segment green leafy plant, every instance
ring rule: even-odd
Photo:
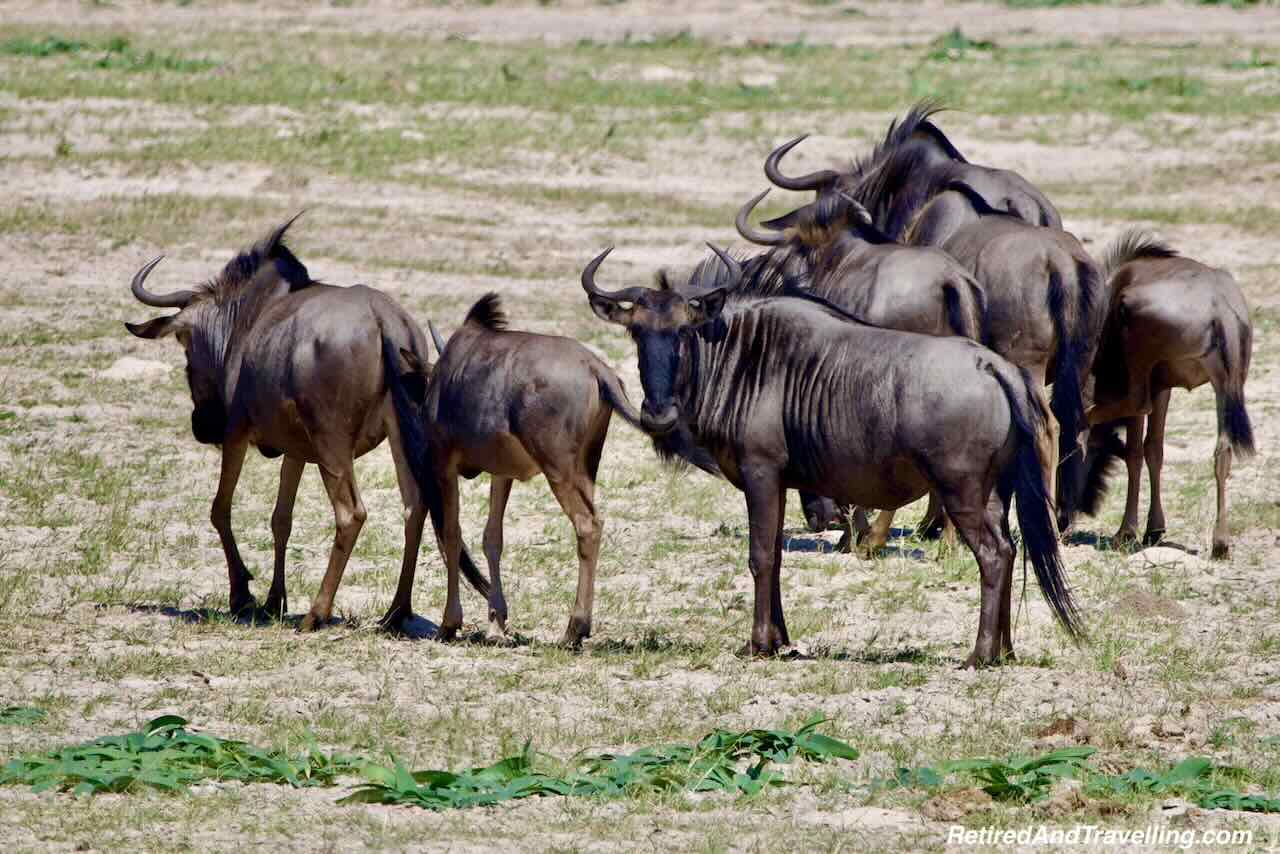
[[[89,44],[83,41],[49,35],[42,39],[17,38],[9,39],[0,44],[0,53],[19,56],[38,57],[42,58],[62,54],[69,54],[78,52],[88,48]]]
[[[295,787],[332,784],[338,775],[356,770],[356,761],[344,757],[326,756],[315,750],[296,758],[277,751],[268,751],[240,742],[188,731],[186,719],[171,715],[153,719],[141,732],[95,739],[87,743],[10,761],[0,771],[0,784],[27,784],[37,791],[55,789],[80,795],[127,791],[143,786],[175,791],[204,780],[285,783]]]
[[[854,747],[815,731],[826,720],[817,716],[795,732],[759,729],[736,733],[716,729],[694,745],[674,745],[642,749],[630,754],[607,754],[579,759],[573,772],[560,777],[535,770],[528,744],[522,753],[489,766],[458,773],[439,771],[410,772],[397,762],[393,768],[366,765],[364,771],[367,781],[341,803],[409,804],[434,809],[490,805],[504,801],[544,795],[614,797],[643,792],[725,792],[754,796],[766,787],[786,784],[786,779],[769,765],[788,763],[796,758],[817,763],[837,758],[853,760],[859,755]]]
[[[45,719],[47,713],[40,708],[32,707],[8,706],[0,710],[0,725],[32,725]]]
[[[879,781],[878,788],[935,788],[944,785],[949,774],[966,774],[981,784],[981,788],[995,800],[1025,803],[1038,801],[1047,797],[1054,783],[1062,779],[1083,780],[1085,794],[1095,797],[1109,797],[1145,794],[1160,796],[1177,793],[1206,809],[1226,809],[1256,812],[1280,812],[1280,800],[1260,795],[1250,795],[1218,784],[1214,778],[1246,779],[1245,771],[1229,766],[1216,766],[1206,757],[1189,757],[1162,774],[1139,768],[1119,775],[1106,774],[1091,767],[1087,760],[1096,752],[1091,746],[1059,749],[1036,757],[1013,757],[1006,761],[991,759],[969,759],[944,763],[936,767],[900,768],[891,779]]]

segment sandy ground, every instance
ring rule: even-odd
[[[163,223],[143,223],[132,240],[49,225],[0,234],[0,334],[12,357],[0,367],[0,411],[20,413],[0,436],[0,564],[13,622],[0,643],[0,705],[46,705],[54,711],[44,729],[0,729],[0,754],[118,731],[175,711],[220,734],[267,742],[317,730],[323,745],[395,753],[418,767],[484,762],[530,738],[557,755],[693,738],[713,726],[776,726],[822,710],[865,754],[848,776],[862,784],[906,763],[943,758],[931,745],[980,753],[1092,743],[1121,768],[1198,753],[1269,772],[1278,765],[1264,738],[1280,733],[1280,670],[1274,631],[1280,563],[1273,484],[1280,382],[1274,369],[1275,324],[1258,323],[1249,395],[1260,454],[1230,481],[1240,524],[1231,561],[1210,563],[1212,394],[1176,394],[1165,461],[1171,537],[1193,551],[1157,547],[1129,557],[1099,550],[1083,535],[1063,550],[1096,637],[1078,650],[1057,634],[1032,584],[1016,637],[1022,664],[976,673],[953,670],[971,646],[977,603],[976,571],[965,556],[934,562],[933,548],[912,543],[874,561],[830,553],[831,537],[806,534],[792,505],[784,588],[802,660],[751,663],[733,655],[747,632],[750,608],[745,515],[739,494],[700,475],[665,473],[638,434],[616,423],[606,452],[599,497],[607,523],[594,637],[578,657],[552,649],[568,610],[574,573],[568,528],[541,481],[516,488],[508,515],[506,580],[516,631],[535,642],[512,649],[389,639],[368,628],[391,594],[400,538],[394,480],[386,451],[373,452],[358,469],[371,516],[338,598],[349,623],[315,635],[182,619],[192,608],[225,608],[225,569],[206,511],[217,473],[216,454],[190,441],[180,352],[125,336],[118,321],[145,317],[124,286],[142,260],[169,252],[157,280],[176,285],[208,278],[240,244],[302,206],[295,244],[314,275],[336,283],[368,281],[449,329],[478,295],[494,288],[507,297],[514,326],[584,338],[640,393],[632,345],[592,319],[574,281],[577,268],[607,242],[619,243],[607,281],[644,281],[656,267],[700,258],[702,239],[732,240],[731,222],[701,232],[578,204],[492,203],[505,186],[659,192],[672,198],[733,206],[760,185],[759,157],[796,129],[769,126],[749,157],[714,128],[703,138],[569,167],[531,150],[520,167],[471,165],[446,188],[258,164],[136,166],[109,159],[63,163],[49,158],[51,117],[78,153],[113,150],[120,129],[186,133],[208,119],[144,100],[24,101],[0,90],[6,120],[0,183],[15,208],[72,211],[170,193],[244,204],[239,221],[204,218],[207,230],[162,244]],[[90,802],[2,789],[0,814],[17,848],[314,848],[529,849],[938,848],[951,821],[989,806],[928,806],[923,797],[887,801],[831,788],[799,789],[774,803],[569,804],[548,800],[448,816],[382,807],[334,808],[335,792],[213,785],[190,797],[106,796]],[[42,26],[68,17],[85,26],[163,32],[202,28],[421,33],[426,41],[454,34],[481,41],[544,39],[550,45],[688,31],[714,40],[791,39],[852,45],[926,41],[962,23],[968,35],[1020,40],[1280,43],[1280,14],[1183,5],[1017,10],[991,4],[854,3],[840,16],[807,4],[731,3],[460,7],[376,3],[301,12],[301,6],[74,4],[6,3],[3,22]],[[1030,142],[1038,119],[1012,126],[958,113],[945,126],[971,160],[1014,168],[1077,205],[1138,162],[1146,169],[1210,167],[1240,140],[1209,127],[1164,145],[1081,115],[1067,143]],[[1272,235],[1217,223],[1164,226],[1160,233],[1189,255],[1235,271],[1256,310],[1280,310],[1280,251]],[[300,612],[318,583],[333,523],[317,477],[306,475],[290,550],[292,611]],[[1127,202],[1280,206],[1280,171],[1259,161],[1246,169]],[[269,570],[275,463],[252,459],[237,498],[236,523],[261,596]],[[436,621],[444,599],[435,549],[424,548],[416,604]],[[863,147],[835,134],[814,136],[794,159],[796,171]],[[1068,217],[1067,227],[1098,249],[1131,223],[1102,217]],[[1193,811],[1187,827],[1247,826],[1273,834],[1274,819]],[[487,490],[482,481],[466,487],[464,526],[476,548]],[[430,108],[367,117],[391,128],[433,118]],[[1113,531],[1120,503],[1114,494],[1102,519],[1084,522],[1086,535]],[[1276,117],[1256,116],[1239,134],[1277,140]],[[1014,814],[991,809],[1006,824],[1063,817],[1046,807]],[[97,570],[83,543],[119,537]],[[468,627],[483,628],[484,603],[466,593]],[[479,260],[508,264],[507,271],[458,272]],[[1070,734],[1040,735],[1059,718],[1080,723]],[[272,108],[249,108],[225,121],[250,123]],[[888,115],[851,117],[874,134]],[[1149,804],[1121,816],[1131,826],[1146,821]],[[404,175],[437,169],[434,163],[404,163]],[[483,226],[441,211],[490,216]]]

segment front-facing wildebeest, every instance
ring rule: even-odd
[[[977,641],[965,665],[987,664],[1012,654],[1011,589],[1015,549],[1007,519],[1014,495],[1026,553],[1053,613],[1074,637],[1080,633],[1079,617],[1064,577],[1049,485],[1054,457],[1043,390],[1025,373],[973,341],[888,330],[856,321],[830,303],[811,297],[760,298],[733,294],[731,286],[688,296],[675,289],[628,288],[613,293],[598,289],[593,279],[608,250],[586,266],[581,281],[596,315],[626,328],[637,346],[647,431],[658,431],[682,421],[731,482],[745,493],[750,529],[749,565],[754,577],[755,603],[749,653],[769,655],[790,643],[783,614],[780,579],[786,489],[803,489],[852,505],[895,509],[935,489],[981,571],[981,605]]]
[[[1041,191],[1016,172],[968,162],[931,118],[943,108],[928,101],[913,106],[901,120],[893,120],[884,138],[870,154],[855,161],[848,171],[822,170],[801,176],[789,177],[781,173],[780,160],[807,136],[798,137],[774,150],[766,160],[765,172],[770,181],[783,189],[817,191],[819,195],[837,191],[847,192],[868,208],[876,225],[893,239],[901,240],[921,209],[953,182],[963,182],[994,208],[1003,209],[1033,225],[1061,228],[1062,222],[1058,211]],[[937,222],[939,230],[948,227],[944,221]]]
[[[576,598],[563,643],[577,647],[591,631],[595,573],[603,526],[594,501],[596,475],[613,411],[638,428],[647,417],[633,408],[617,375],[581,344],[569,338],[509,330],[497,294],[487,294],[471,308],[462,327],[447,341],[435,340],[441,354],[419,402],[406,395],[420,414],[424,445],[415,472],[427,494],[438,493],[442,499],[442,514],[431,511],[448,571],[447,602],[440,629],[441,638],[453,638],[462,624],[458,572],[461,543],[458,476],[472,478],[485,471],[491,475],[489,514],[482,541],[489,568],[489,636],[495,639],[505,635],[508,613],[498,567],[503,546],[503,517],[513,480],[525,481],[541,473],[576,531],[579,570]],[[421,370],[417,358],[406,356],[409,377]],[[408,603],[409,590],[400,590],[392,609]]]
[[[1103,266],[1111,287],[1110,308],[1093,368],[1094,383],[1093,404],[1087,412],[1091,423],[1090,454],[1082,511],[1095,513],[1103,491],[1107,463],[1115,454],[1112,432],[1122,425],[1126,428],[1125,456],[1128,478],[1124,518],[1115,538],[1118,542],[1136,542],[1141,472],[1144,456],[1149,470],[1151,493],[1144,543],[1155,544],[1165,535],[1166,523],[1160,494],[1166,417],[1173,387],[1192,389],[1210,382],[1216,395],[1217,441],[1214,453],[1217,512],[1212,538],[1212,557],[1223,558],[1229,555],[1226,483],[1230,475],[1233,451],[1250,456],[1254,451],[1252,430],[1243,394],[1251,357],[1252,331],[1245,297],[1230,274],[1182,256],[1138,229],[1122,235],[1103,255]]]
[[[751,210],[768,194],[768,189],[747,202],[736,216],[737,230],[749,241],[774,247],[773,257],[755,264],[739,292],[766,294],[780,283],[823,298],[856,317],[890,329],[942,336],[955,335],[983,342],[987,310],[985,292],[972,275],[950,255],[937,247],[905,245],[890,238],[873,225],[868,210],[844,192],[822,194],[817,200],[786,215],[762,224],[771,231],[760,231],[749,227]],[[894,513],[885,510],[868,532],[862,513],[854,513],[863,546],[869,553],[886,546]],[[811,528],[825,530],[834,510],[834,502],[801,492],[801,501]],[[933,498],[921,529],[928,530],[943,526],[943,518]]]
[[[192,431],[198,442],[222,446],[221,474],[210,517],[222,544],[229,571],[231,611],[236,614],[256,606],[247,584],[252,577],[241,558],[230,523],[233,494],[250,444],[269,457],[284,455],[277,501],[271,522],[274,544],[274,573],[265,608],[273,617],[286,613],[285,558],[297,489],[306,463],[316,463],[335,512],[336,535],[321,588],[301,626],[307,631],[330,621],[336,590],[367,513],[354,480],[353,461],[389,437],[405,512],[405,545],[401,574],[413,575],[425,516],[424,505],[410,471],[387,385],[399,367],[401,348],[426,357],[425,337],[411,318],[383,293],[363,286],[336,287],[314,281],[283,240],[292,219],[232,259],[217,277],[194,289],[159,294],[146,290],[145,281],[161,257],[149,262],[132,278],[132,294],[145,305],[181,309],[178,313],[127,326],[132,335],[152,339],[174,334],[185,350],[187,378],[193,402]],[[468,579],[485,595],[488,584],[467,558]]]

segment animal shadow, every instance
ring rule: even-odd
[[[290,614],[278,617],[261,608],[246,609],[236,613],[224,609],[206,608],[183,609],[175,607],[135,603],[127,606],[130,612],[144,614],[156,614],[189,624],[196,624],[216,622],[232,623],[245,626],[265,627],[283,624],[298,628],[304,618],[305,614]],[[348,628],[359,628],[359,621],[353,618],[332,617],[324,628],[340,626]]]
[[[1141,541],[1117,541],[1114,537],[1102,535],[1092,531],[1074,530],[1067,534],[1064,540],[1065,544],[1071,546],[1081,545],[1090,546],[1101,552],[1116,552],[1126,554],[1134,554],[1155,546],[1174,549],[1192,555],[1199,555],[1199,548],[1182,544],[1163,538],[1155,542],[1145,543]]]

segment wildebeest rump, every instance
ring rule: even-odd
[[[648,431],[685,420],[697,442],[715,457],[726,478],[745,493],[750,527],[750,566],[755,582],[755,608],[749,651],[769,655],[789,643],[779,588],[786,489],[810,490],[850,505],[895,508],[937,489],[962,538],[978,559],[982,580],[979,631],[968,665],[992,662],[1012,652],[1010,612],[1014,546],[1008,524],[1009,501],[1015,495],[1024,544],[1045,596],[1058,620],[1074,634],[1080,623],[1063,575],[1049,489],[1053,456],[1044,391],[1025,373],[974,342],[887,330],[856,322],[831,304],[812,298],[735,297],[729,287],[687,296],[675,290],[634,287],[615,292],[599,290],[593,279],[608,250],[586,266],[581,282],[597,315],[627,328],[637,348]]]
[[[996,353],[1029,370],[1038,383],[1053,383],[1051,403],[1060,458],[1058,471],[1063,487],[1058,493],[1059,524],[1064,527],[1077,505],[1087,423],[1084,414],[1083,388],[1106,313],[1105,280],[1098,266],[1074,236],[1058,228],[1031,225],[1017,217],[990,208],[982,198],[964,188],[937,196],[920,215],[927,218],[930,208],[958,196],[975,211],[975,217],[952,234],[941,246],[980,281],[987,298],[986,342]]]
[[[413,575],[425,515],[417,487],[408,468],[398,423],[387,394],[387,374],[394,366],[382,358],[388,346],[394,355],[401,347],[426,356],[426,342],[418,326],[384,293],[362,286],[342,288],[316,282],[283,241],[292,219],[231,260],[218,277],[193,290],[154,294],[144,284],[160,257],[143,267],[132,280],[133,295],[145,305],[180,308],[178,313],[127,326],[131,333],[144,339],[175,335],[185,349],[187,378],[193,400],[192,429],[197,441],[222,446],[221,475],[211,514],[229,569],[231,611],[238,612],[256,605],[247,585],[252,577],[241,558],[230,524],[232,500],[248,446],[255,445],[267,456],[283,455],[279,491],[271,522],[274,541],[274,573],[265,608],[274,616],[286,612],[285,559],[297,489],[306,463],[316,463],[334,509],[337,532],[322,585],[302,625],[307,630],[328,622],[341,577],[367,513],[354,480],[353,460],[389,438],[406,516],[402,575]],[[488,585],[468,559],[467,579],[484,594]]]
[[[1244,389],[1251,357],[1252,331],[1245,297],[1230,274],[1182,256],[1140,230],[1130,230],[1109,247],[1102,260],[1110,289],[1110,308],[1093,367],[1093,404],[1087,412],[1092,429],[1082,511],[1095,513],[1102,494],[1108,458],[1117,452],[1110,435],[1120,424],[1126,427],[1125,457],[1128,479],[1124,517],[1116,536],[1118,542],[1136,541],[1139,490],[1144,455],[1149,472],[1151,494],[1144,543],[1158,543],[1167,529],[1160,491],[1165,423],[1173,387],[1192,389],[1209,382],[1215,392],[1218,436],[1214,453],[1217,511],[1212,538],[1212,557],[1229,555],[1226,483],[1230,475],[1233,451],[1248,456],[1254,452],[1251,423],[1245,407]]]
[[[995,208],[1003,209],[1031,224],[1060,228],[1063,222],[1055,207],[1042,192],[1016,172],[969,163],[931,118],[942,108],[930,102],[921,102],[913,106],[901,120],[893,120],[883,140],[867,156],[857,159],[847,171],[822,170],[798,177],[788,177],[780,171],[780,159],[808,136],[801,136],[775,149],[766,160],[765,171],[771,183],[790,190],[815,190],[820,194],[843,191],[867,207],[875,223],[891,238],[901,241],[920,210],[935,196],[953,182],[963,182]]]
[[[490,637],[504,636],[508,614],[499,569],[503,540],[503,517],[513,480],[528,480],[541,472],[575,530],[579,565],[577,594],[563,642],[575,646],[590,634],[596,567],[603,526],[594,501],[596,474],[613,412],[639,428],[644,416],[632,406],[617,375],[581,344],[569,338],[509,330],[497,294],[487,294],[471,308],[462,327],[447,342],[435,341],[442,354],[417,405],[421,436],[414,438],[415,473],[429,499],[438,494],[441,506],[431,509],[448,572],[447,602],[440,628],[441,638],[453,638],[462,623],[462,611],[458,593],[458,570],[461,547],[458,476],[472,478],[485,471],[491,475],[490,504],[483,545],[490,571],[489,606]],[[408,606],[410,590],[400,590],[392,609]],[[409,355],[409,374],[420,371],[417,357]]]

